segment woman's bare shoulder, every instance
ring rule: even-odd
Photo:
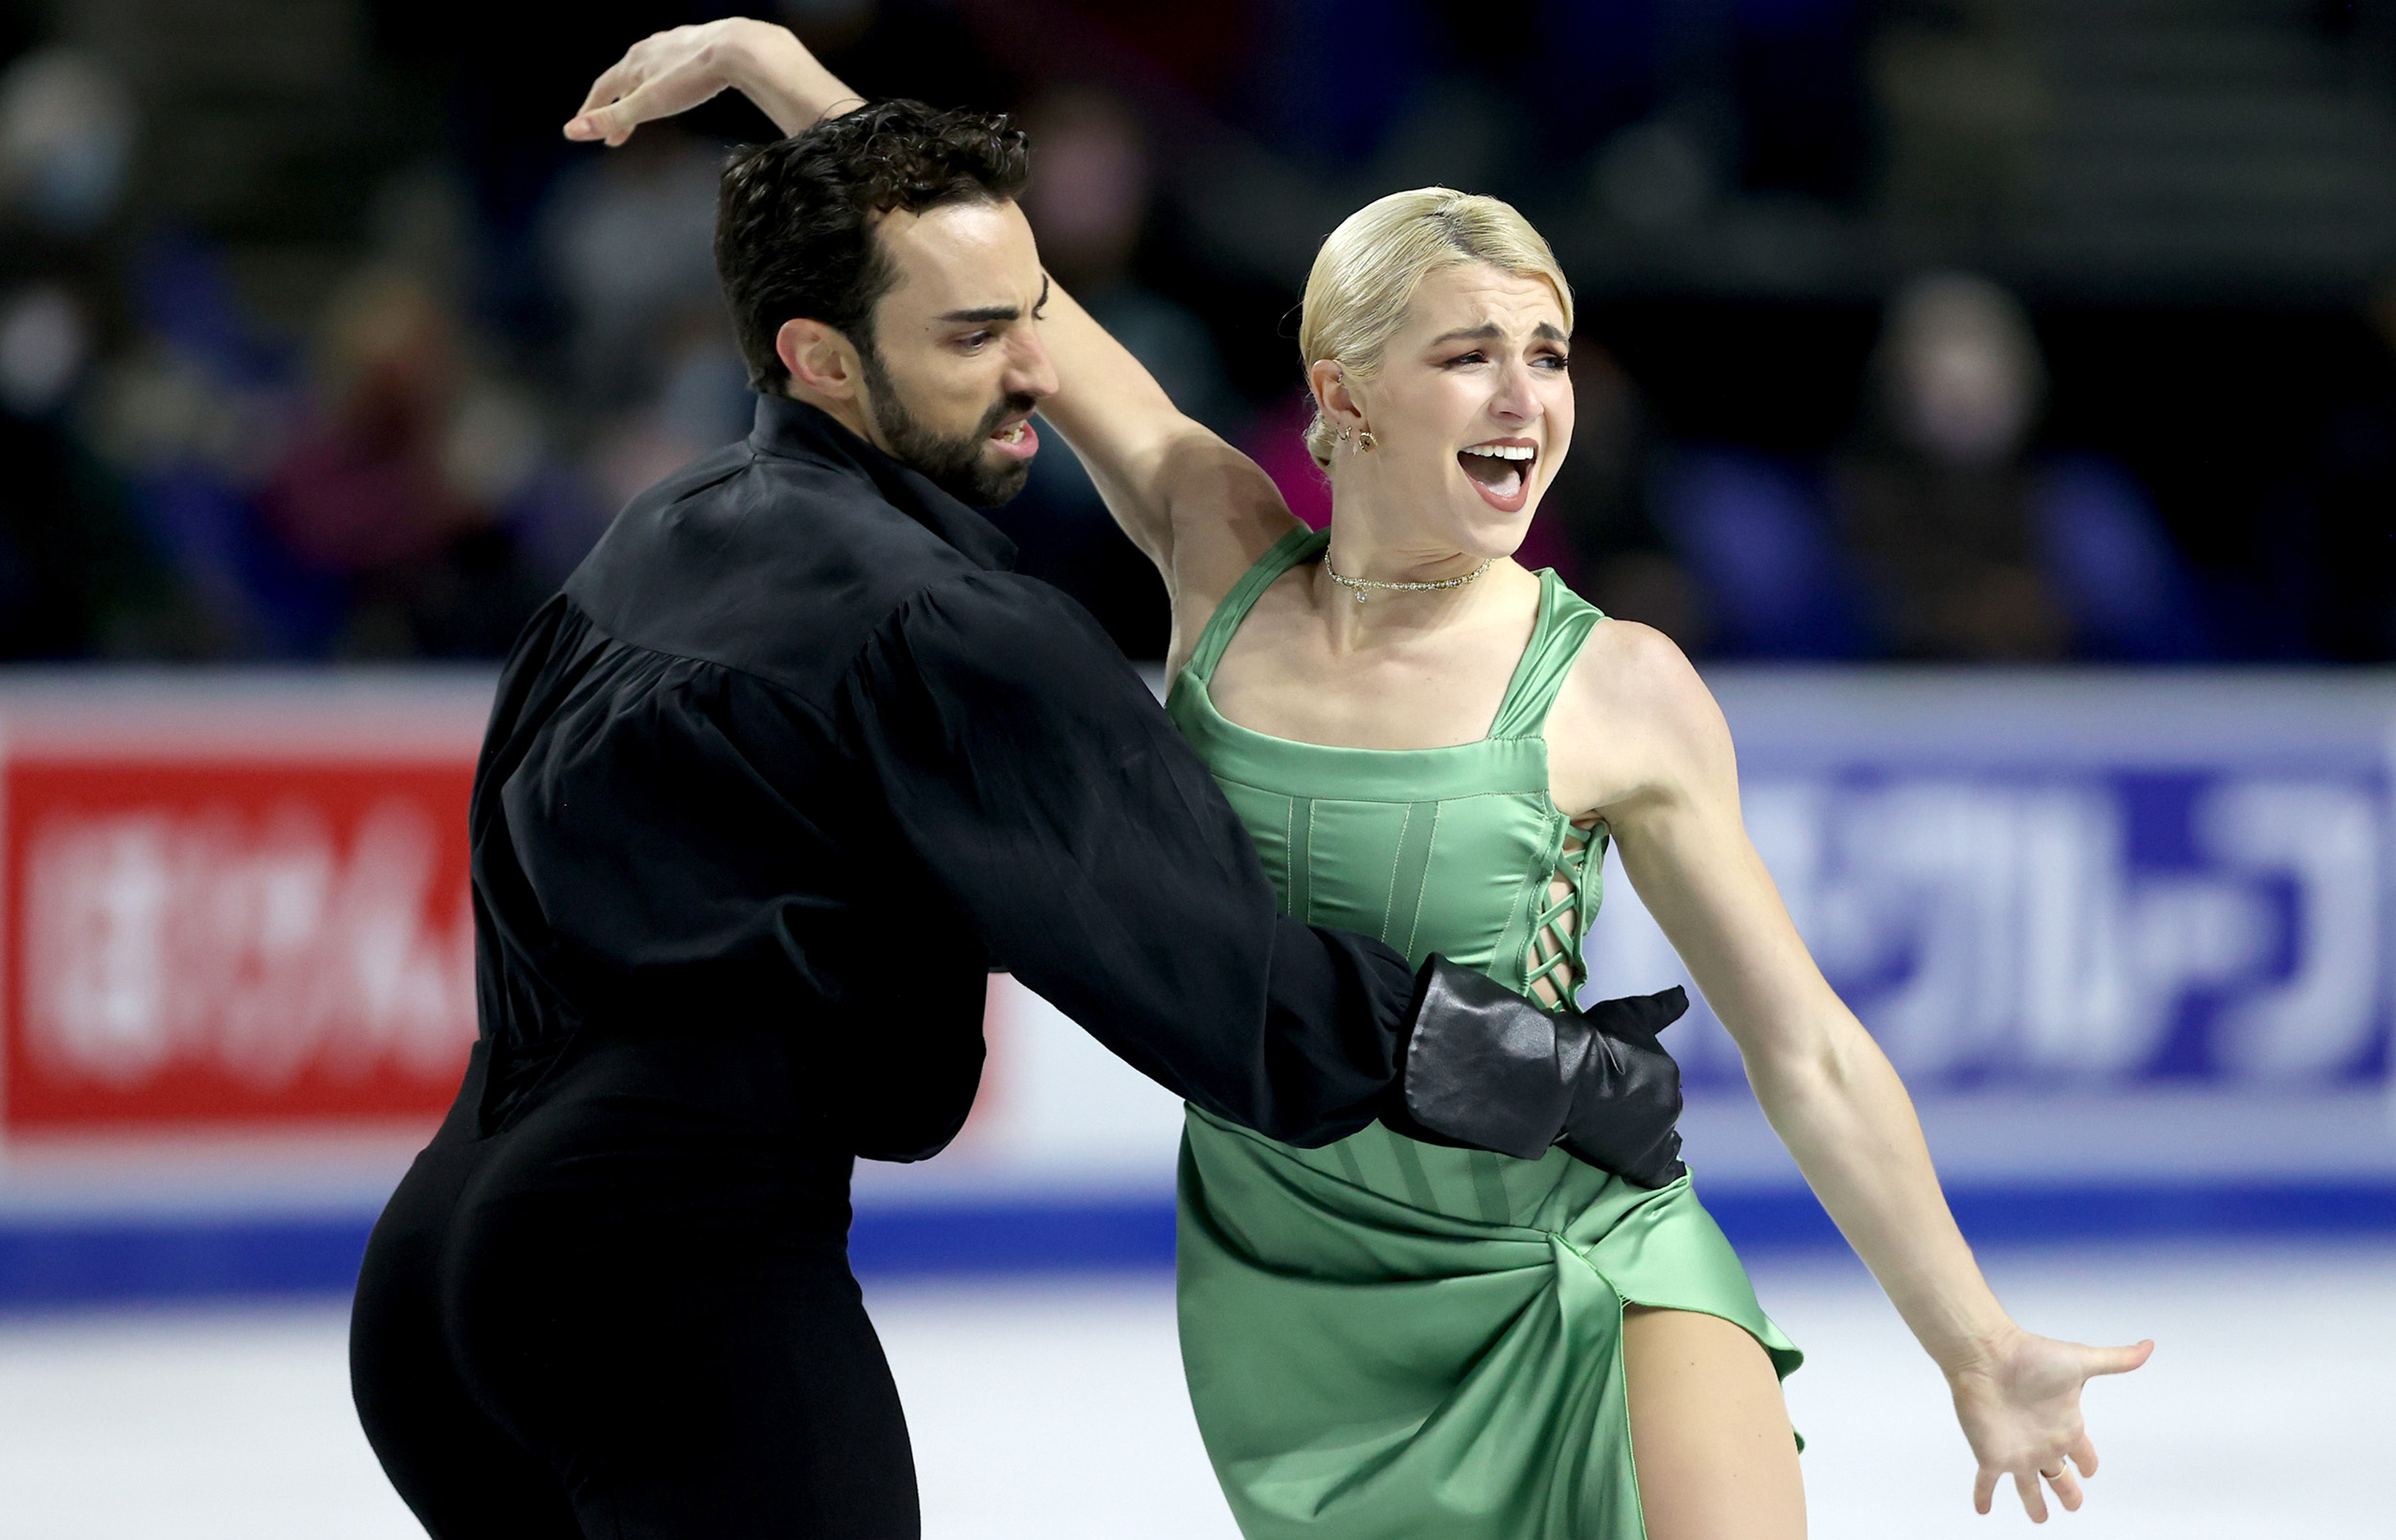
[[[1684,712],[1701,702],[1710,707],[1713,700],[1700,676],[1679,646],[1667,633],[1641,622],[1609,618],[1594,627],[1566,683],[1566,690],[1580,695],[1588,703],[1637,711],[1641,714]]]
[[[1547,730],[1561,793],[1566,780],[1588,806],[1616,799],[1640,789],[1722,773],[1729,766],[1731,749],[1726,724],[1704,680],[1680,648],[1665,632],[1637,622],[1608,618],[1594,628],[1564,685]]]

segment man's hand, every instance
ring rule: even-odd
[[[1578,1070],[1571,1074],[1575,1097],[1558,1142],[1574,1156],[1646,1188],[1659,1188],[1679,1179],[1688,1170],[1678,1158],[1681,1141],[1675,1126],[1683,1105],[1678,1065],[1658,1042],[1658,1034],[1687,1011],[1686,991],[1677,985],[1656,994],[1600,1001],[1583,1012],[1565,1012],[1558,1021],[1559,1049],[1571,1051],[1570,1029],[1583,1026],[1587,1034]]]
[[[641,40],[597,80],[564,132],[568,139],[622,146],[639,124],[674,116],[696,107],[727,88],[740,90],[787,134],[798,133],[839,106],[862,104],[861,99],[820,64],[786,28],[746,18],[729,18],[660,32]]]
[[[1686,994],[1677,987],[1650,996],[1601,1002],[1588,1011],[1550,1010],[1474,970],[1433,955],[1419,972],[1401,1084],[1401,1104],[1383,1119],[1411,1137],[1536,1160],[1557,1142],[1578,1158],[1647,1188],[1662,1187],[1684,1174],[1675,1124],[1682,1103],[1677,1066],[1656,1041],[1656,1034],[1686,1010]]]

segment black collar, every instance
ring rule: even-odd
[[[869,445],[818,408],[786,397],[760,393],[749,443],[757,452],[814,461],[868,482],[884,500],[920,524],[979,565],[993,569],[1012,569],[1017,557],[1017,545],[984,517],[922,475]]]

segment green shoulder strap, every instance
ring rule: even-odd
[[[1604,614],[1566,587],[1551,568],[1539,572],[1542,586],[1538,617],[1532,633],[1502,701],[1489,736],[1494,739],[1533,737],[1541,734],[1553,704],[1590,633]]]

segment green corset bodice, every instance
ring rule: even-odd
[[[1387,750],[1325,747],[1272,737],[1233,724],[1213,706],[1210,682],[1229,642],[1263,589],[1292,567],[1321,556],[1328,536],[1301,529],[1282,540],[1222,602],[1170,691],[1166,708],[1211,770],[1250,831],[1287,913],[1305,921],[1374,935],[1417,963],[1434,952],[1526,992],[1543,976],[1567,995],[1585,977],[1576,936],[1597,909],[1604,841],[1601,830],[1586,846],[1552,798],[1543,723],[1600,612],[1543,571],[1537,623],[1486,739],[1443,748]],[[1559,874],[1571,885],[1568,896],[1552,903],[1550,891]]]

